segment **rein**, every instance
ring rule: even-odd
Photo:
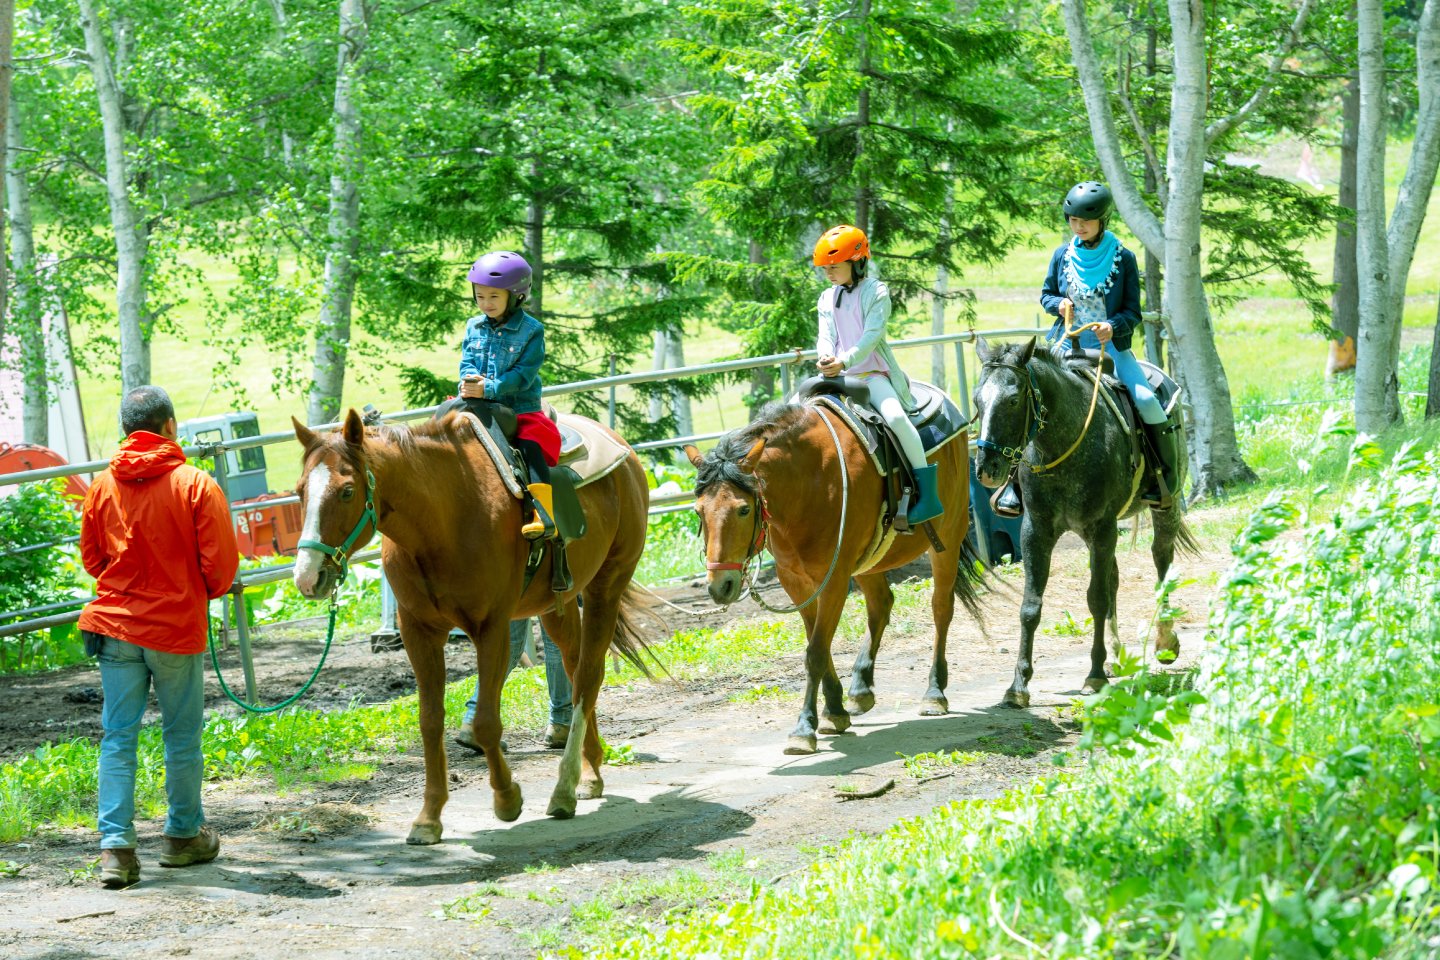
[[[1027,363],[1023,368],[1015,364],[998,361],[984,361],[982,369],[1007,368],[1026,375],[1021,381],[1027,385],[1026,422],[1024,446],[1002,446],[983,438],[977,438],[976,446],[981,449],[993,449],[1010,461],[1013,467],[1018,467],[1024,460],[1024,448],[1030,444],[1045,425],[1045,415],[1047,411],[1041,400],[1033,371]],[[1088,433],[1097,404],[1101,382],[1101,377],[1098,370],[1091,372],[1094,385],[1085,421],[1079,434],[1069,448],[1057,458],[1044,465],[1030,464],[1032,474],[1040,474],[1051,470],[1069,458],[1077,449]],[[1074,340],[1087,330],[1097,328],[1099,323],[1089,323],[1066,331],[1065,336]]]

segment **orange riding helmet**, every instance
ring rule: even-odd
[[[864,232],[855,226],[841,225],[824,232],[818,240],[814,250],[813,261],[816,266],[832,265],[848,261],[862,260],[870,258],[870,250],[868,240]]]

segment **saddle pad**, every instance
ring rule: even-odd
[[[879,458],[880,437],[876,428],[858,417],[847,398],[830,395],[820,395],[806,401],[812,405],[823,406],[837,415],[855,434],[865,448],[877,472],[884,473],[884,468]],[[930,421],[917,428],[927,454],[942,447],[959,435],[966,425],[958,410],[949,398],[930,385],[924,385],[939,395],[943,405],[948,404],[950,411],[938,410],[931,414]]]
[[[1181,390],[1177,382],[1168,375],[1165,371],[1145,360],[1138,360],[1140,365],[1145,374],[1147,381],[1156,395],[1167,415],[1173,416],[1173,408],[1180,398]]]
[[[573,414],[561,413],[558,419],[563,441],[568,431],[579,438],[579,446],[572,449],[571,455],[566,457],[563,442],[561,464],[572,469],[578,478],[575,486],[579,488],[607,476],[631,455],[631,448],[593,420]]]

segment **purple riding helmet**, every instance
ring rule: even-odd
[[[468,274],[469,281],[473,283],[511,291],[516,305],[524,302],[531,288],[533,270],[525,259],[517,253],[509,251],[493,251],[476,260]]]

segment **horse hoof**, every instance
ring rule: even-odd
[[[817,740],[815,736],[792,736],[788,738],[784,751],[784,755],[811,755],[817,751]]]
[[[1164,663],[1174,662],[1178,657],[1180,650],[1179,638],[1172,629],[1161,627],[1157,632],[1154,640],[1157,659]]]
[[[1018,691],[1011,689],[1006,691],[1003,701],[1003,705],[1020,709],[1027,709],[1030,705],[1030,696],[1028,691]]]
[[[1082,693],[1089,695],[1098,693],[1107,685],[1108,681],[1105,677],[1098,678],[1087,678],[1082,685]]]
[[[573,818],[576,811],[577,802],[574,796],[567,798],[556,795],[551,798],[547,812],[548,816],[560,820],[567,820]]]
[[[503,822],[513,822],[519,817],[523,806],[523,798],[521,789],[518,783],[512,783],[508,789],[495,791],[493,804],[495,816]]]
[[[942,716],[948,714],[948,700],[943,697],[938,698],[927,698],[923,703],[919,713],[922,716]]]
[[[442,835],[442,826],[438,823],[430,824],[414,823],[406,841],[410,845],[433,845],[439,843]]]
[[[851,720],[848,714],[833,715],[827,714],[822,717],[818,732],[824,734],[842,734],[850,728]]]
[[[582,780],[579,787],[578,794],[580,799],[599,799],[603,797],[604,786],[603,781],[599,778],[588,780]]]
[[[848,712],[852,715],[861,715],[873,709],[875,704],[875,698],[873,693],[866,693],[857,697],[853,696],[847,697],[845,705]]]

